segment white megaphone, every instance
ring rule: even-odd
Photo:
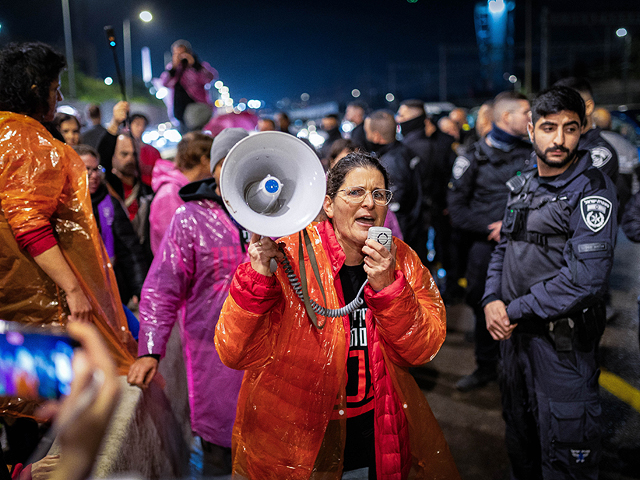
[[[261,236],[280,237],[295,233],[303,229],[315,219],[323,204],[326,188],[326,179],[324,170],[315,152],[306,144],[294,136],[281,132],[270,131],[253,134],[237,143],[229,152],[223,164],[220,175],[220,192],[229,212],[238,223],[246,229]]]

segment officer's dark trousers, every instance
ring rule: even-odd
[[[481,301],[484,293],[488,267],[491,259],[491,255],[496,244],[495,242],[485,241],[474,241],[469,249],[466,276],[468,284],[467,290],[466,303],[473,309],[475,317],[475,351],[477,366],[491,369],[496,367],[499,355],[499,343],[493,339],[487,330],[484,311],[481,305]]]
[[[508,340],[501,342],[502,368],[500,383],[502,393],[503,413],[506,424],[506,442],[512,468],[512,479],[523,480],[597,479],[600,456],[601,428],[600,416],[601,408],[598,391],[599,372],[593,347],[587,352],[575,349],[571,352],[557,353],[550,339],[542,336],[523,334],[515,334]]]

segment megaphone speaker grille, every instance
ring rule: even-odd
[[[281,132],[260,132],[245,138],[236,144],[231,150],[224,161],[220,176],[220,188],[223,199],[230,213],[238,223],[248,230],[263,236],[280,237],[294,233],[304,228],[315,219],[321,208],[325,196],[326,186],[325,172],[315,152],[306,144],[292,135]],[[277,179],[280,188],[275,187]]]

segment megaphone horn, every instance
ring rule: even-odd
[[[234,219],[247,230],[263,236],[279,237],[298,232],[314,220],[321,208],[325,197],[326,183],[324,170],[315,152],[304,142],[292,135],[281,132],[270,131],[253,134],[237,143],[229,152],[223,164],[220,175],[220,190],[223,199]]]

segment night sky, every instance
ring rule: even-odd
[[[248,0],[209,1],[151,0],[144,2],[88,0],[69,0],[71,5],[74,52],[81,69],[97,76],[115,75],[113,61],[106,43],[103,25],[114,25],[120,45],[119,55],[122,63],[122,21],[127,15],[131,17],[135,75],[140,75],[140,47],[146,44],[151,50],[154,77],[163,69],[164,57],[174,39],[184,38],[190,41],[199,57],[215,66],[234,98],[258,98],[273,103],[285,97],[296,98],[305,91],[311,95],[311,100],[348,100],[351,89],[382,88],[389,83],[389,64],[402,66],[421,65],[437,85],[438,45],[474,45],[475,38],[472,0],[417,0],[416,4],[403,0],[325,0],[316,2]],[[39,40],[53,44],[64,50],[62,9],[60,0],[5,2],[0,9],[0,45],[12,40]],[[609,0],[605,2],[588,0],[532,0],[535,19],[534,42],[537,38],[539,27],[537,17],[542,5],[548,5],[552,11],[640,11],[640,2],[633,0]],[[516,42],[522,42],[524,35],[524,0],[516,0]],[[145,8],[155,15],[151,23],[145,24],[136,17]],[[580,31],[585,42],[594,40]],[[454,64],[450,67],[452,78],[456,74]]]

